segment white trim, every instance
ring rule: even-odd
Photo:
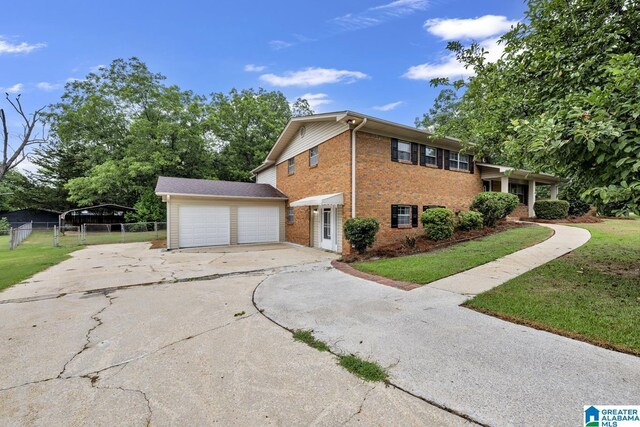
[[[356,217],[356,147],[357,137],[356,135],[357,131],[367,123],[368,119],[364,118],[362,122],[352,130],[351,138],[352,136],[351,169],[351,217],[354,218]]]
[[[166,196],[189,197],[196,197],[218,199],[240,199],[263,200],[287,200],[287,197],[263,197],[245,196],[241,196],[209,195],[198,194],[180,193],[175,193],[157,192],[156,195],[161,196]]]
[[[170,195],[167,194],[166,197],[167,219],[167,249],[172,249],[171,246],[171,202]]]

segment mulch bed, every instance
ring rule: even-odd
[[[150,248],[148,249],[159,249],[166,248],[166,239],[160,239],[158,240],[154,240],[150,242],[151,244]]]
[[[342,257],[339,261],[346,263],[350,263],[362,261],[396,257],[399,256],[423,253],[442,249],[455,244],[483,237],[511,229],[525,227],[529,225],[508,221],[501,221],[494,227],[485,227],[481,230],[463,231],[456,230],[450,239],[435,242],[428,239],[422,234],[415,234],[416,242],[414,247],[408,246],[403,240],[367,250],[366,254],[361,254],[353,253]]]
[[[581,216],[570,216],[564,219],[550,220],[541,219],[537,218],[529,218],[525,217],[521,218],[522,221],[542,223],[560,224],[564,224],[568,223],[572,224],[591,223],[598,223],[603,222],[601,218],[588,214]]]

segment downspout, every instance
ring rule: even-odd
[[[367,118],[363,118],[362,122],[352,130],[351,153],[351,170],[352,174],[351,179],[351,217],[354,218],[356,217],[356,132],[367,123]]]

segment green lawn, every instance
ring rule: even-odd
[[[547,239],[553,233],[551,229],[539,226],[530,226],[517,228],[485,237],[480,239],[454,245],[444,249],[423,254],[399,257],[387,259],[354,263],[353,267],[361,271],[402,281],[424,284],[458,273],[494,260]]]
[[[602,223],[579,225],[592,233],[592,239],[572,253],[537,268],[467,302],[467,306],[514,321],[624,351],[640,355],[640,220],[607,220]]]
[[[8,236],[0,236],[0,275],[0,291],[8,287],[20,282],[37,273],[68,258],[70,253],[79,248],[79,246],[73,248],[67,247],[53,247],[53,238],[52,232],[34,232],[14,250],[8,250]]]

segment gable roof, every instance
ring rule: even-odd
[[[270,151],[263,163],[251,172],[255,174],[269,167],[275,163],[293,137],[304,124],[315,122],[329,121],[342,122],[350,125],[352,129],[366,120],[366,123],[358,131],[403,139],[414,142],[421,142],[447,149],[460,149],[462,145],[461,141],[450,137],[434,139],[434,135],[428,131],[355,112],[346,110],[342,111],[296,117],[292,118],[287,124]]]
[[[179,178],[159,176],[155,191],[157,195],[182,195],[237,198],[252,198],[287,199],[286,195],[268,184],[262,184],[242,182],[222,181],[198,179]]]

